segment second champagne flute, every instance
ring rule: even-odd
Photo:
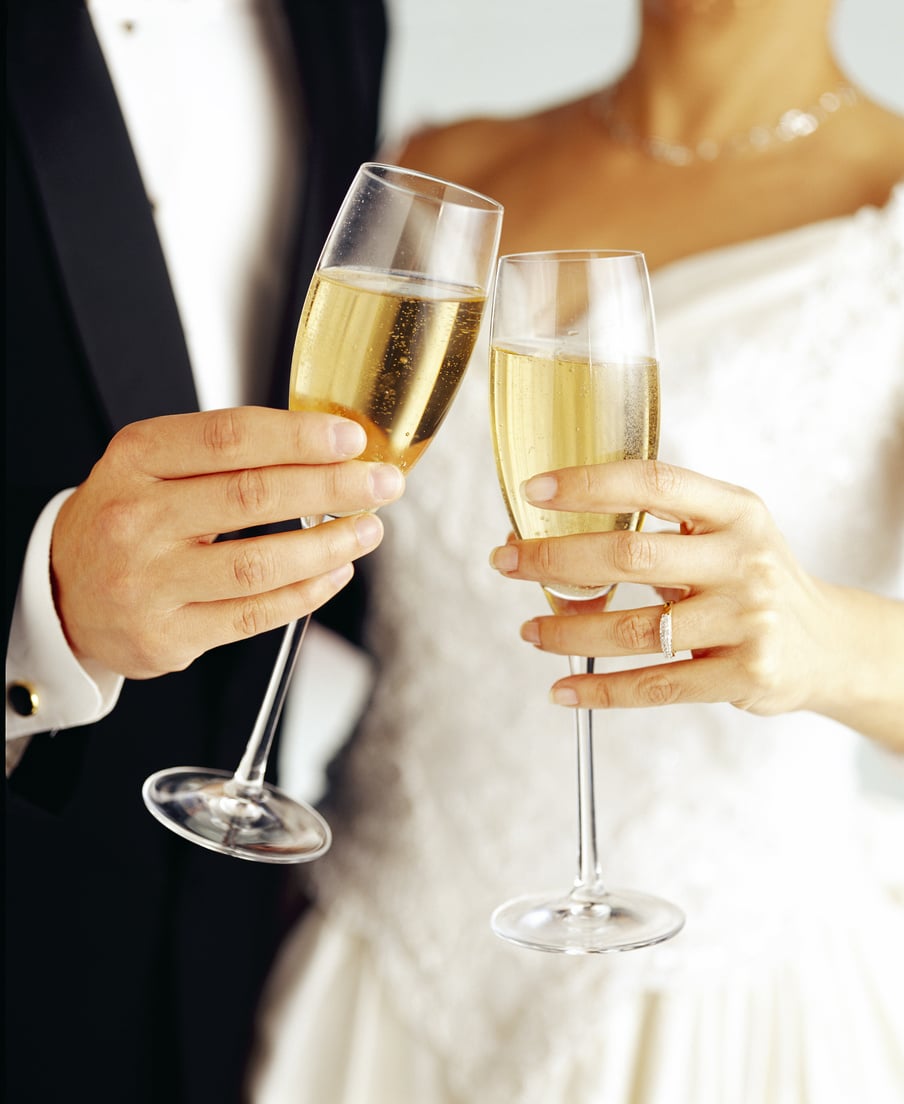
[[[396,166],[368,162],[359,168],[324,246],[303,307],[293,355],[289,400],[290,409],[335,413],[358,421],[368,434],[362,460],[391,462],[407,473],[429,445],[456,394],[477,338],[498,247],[503,209],[498,203],[460,186]],[[263,780],[269,751],[310,615],[287,626],[263,704],[239,767],[234,773],[184,766],[160,771],[145,780],[143,795],[150,812],[172,831],[206,848],[249,860],[276,863],[306,862],[323,855],[330,845],[330,829],[317,811]],[[302,518],[303,527],[329,522],[327,517]]]
[[[509,255],[499,261],[491,329],[491,402],[493,434],[499,480],[516,536],[527,539],[640,528],[642,514],[576,513],[541,509],[526,502],[520,490],[524,481],[541,472],[626,459],[656,458],[659,430],[659,382],[657,346],[649,281],[643,255],[635,252],[569,251]],[[595,810],[592,711],[577,708],[578,804],[578,868],[574,885],[567,890],[536,893],[504,903],[493,913],[492,926],[497,935],[524,947],[570,954],[620,951],[660,942],[676,934],[685,922],[682,912],[669,902],[635,890],[614,890],[605,885],[600,864]],[[547,597],[556,611],[574,610],[574,603],[596,601],[595,610],[610,601],[615,587],[602,580],[602,585],[579,587],[545,586]],[[571,656],[571,673],[591,673],[593,659]]]

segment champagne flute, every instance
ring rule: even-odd
[[[640,512],[614,515],[546,510],[527,504],[519,488],[534,474],[566,467],[657,456],[659,428],[659,373],[653,307],[645,260],[641,252],[565,251],[505,256],[499,261],[491,327],[491,412],[498,477],[514,530],[521,540],[640,528],[644,517]],[[683,927],[684,914],[671,903],[638,891],[609,889],[603,882],[595,817],[592,711],[576,709],[578,776],[578,870],[571,890],[527,895],[505,903],[495,910],[490,924],[497,935],[520,946],[569,954],[601,953],[643,947],[672,937]],[[606,608],[614,592],[614,585],[576,587],[547,584],[543,591],[556,612],[573,612],[590,602],[594,610]],[[569,661],[572,674],[593,672],[593,658],[574,656]]]
[[[367,446],[360,459],[394,463],[407,474],[423,453],[438,430],[457,391],[477,338],[498,247],[503,207],[494,201],[458,185],[395,166],[367,162],[358,170],[325,243],[303,306],[293,356],[289,398],[290,409],[328,412],[354,419],[367,431]],[[149,811],[172,831],[206,848],[248,860],[275,863],[306,862],[325,854],[331,843],[330,827],[317,811],[263,780],[269,752],[310,615],[288,625],[255,726],[238,769],[233,774],[208,768],[182,767],[158,771],[145,781],[142,793]],[[330,517],[302,518],[303,528],[330,521]]]

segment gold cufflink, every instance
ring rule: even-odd
[[[23,717],[34,716],[38,711],[40,703],[39,695],[35,687],[25,682],[16,682],[9,685],[7,691],[7,700],[14,712]]]

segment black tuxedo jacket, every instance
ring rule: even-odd
[[[255,1002],[279,933],[282,868],[241,862],[197,848],[166,831],[144,809],[139,790],[148,772],[179,763],[235,769],[261,700],[281,634],[275,634],[208,653],[181,674],[127,684],[112,715],[91,727],[35,737],[7,787],[6,943],[7,1099],[18,1104],[86,1098],[97,1104],[221,1104],[239,1100]],[[151,212],[89,16],[80,0],[11,0],[7,5],[7,313],[6,317],[7,481],[6,615],[8,628],[26,542],[39,512],[56,491],[83,481],[116,429],[137,419],[198,408],[187,352]],[[288,274],[283,333],[273,403],[284,406],[294,330],[307,283],[327,231],[356,167],[373,154],[385,29],[381,0],[285,0],[308,121],[304,201],[298,216],[294,270]]]

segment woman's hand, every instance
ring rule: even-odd
[[[660,662],[640,669],[565,678],[553,685],[552,698],[556,703],[594,708],[657,706],[677,702],[729,702],[742,709],[764,715],[804,709],[818,711],[895,746],[904,748],[904,604],[859,591],[831,586],[808,575],[796,561],[762,501],[747,490],[655,461],[627,461],[562,470],[534,477],[522,488],[527,500],[546,509],[616,513],[642,511],[680,526],[680,532],[612,532],[508,543],[494,552],[490,562],[505,576],[550,584],[599,585],[622,582],[647,583],[672,601],[673,651],[689,651],[693,659]],[[662,655],[659,631],[663,605],[625,611],[584,611],[573,601],[562,615],[535,618],[522,627],[521,636],[543,650],[566,655]]]
[[[62,505],[52,534],[51,565],[56,604],[66,636],[77,658],[95,661],[129,678],[146,678],[182,669],[210,648],[276,628],[321,606],[352,578],[352,561],[376,547],[382,539],[382,524],[372,513],[359,513],[308,529],[217,542],[217,536],[308,516],[369,511],[400,496],[405,481],[396,467],[353,460],[366,446],[365,432],[354,422],[328,415],[251,407],[157,418],[133,424],[118,432],[85,482]]]

